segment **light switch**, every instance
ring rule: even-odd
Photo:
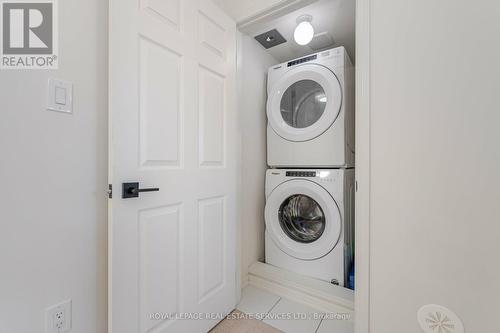
[[[72,96],[73,84],[72,82],[56,79],[51,78],[48,83],[47,102],[47,110],[68,113],[72,113]]]
[[[66,105],[66,89],[62,87],[56,86],[55,89],[55,103],[61,105]]]

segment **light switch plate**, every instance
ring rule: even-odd
[[[68,113],[73,113],[73,82],[58,79],[50,78],[48,82],[47,99],[47,110]]]

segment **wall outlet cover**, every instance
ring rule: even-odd
[[[418,321],[422,329],[426,333],[464,333],[464,327],[462,322],[458,316],[454,312],[447,308],[443,306],[432,304],[427,305],[419,309],[417,316]]]
[[[45,333],[62,333],[67,332],[71,329],[72,323],[72,300],[68,300],[52,306],[46,309],[45,318]]]

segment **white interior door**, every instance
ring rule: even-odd
[[[114,188],[110,224],[110,333],[149,332],[206,332],[219,321],[220,317],[186,320],[179,317],[189,313],[223,314],[232,310],[236,302],[236,264],[237,182],[235,60],[235,24],[208,0],[110,0],[110,62],[111,176]],[[124,182],[138,182],[141,188],[159,188],[159,192],[144,192],[137,198],[122,199],[121,187]]]

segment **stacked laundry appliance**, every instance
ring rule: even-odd
[[[266,175],[265,242],[267,263],[293,272],[327,281],[340,286],[350,287],[348,276],[354,261],[354,194],[355,190],[354,81],[354,68],[343,46],[273,66],[268,72],[267,133],[267,155],[269,169]]]

